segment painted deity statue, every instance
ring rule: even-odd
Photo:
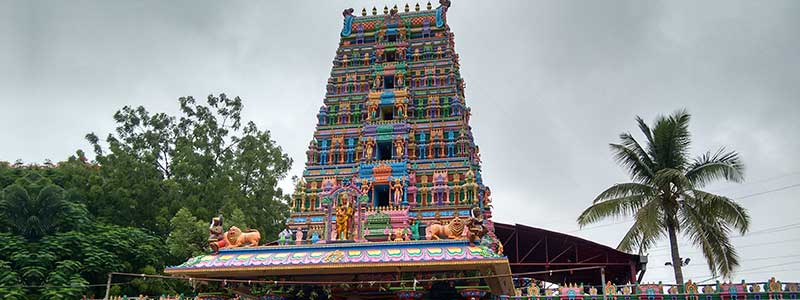
[[[368,141],[367,139],[366,148],[366,160],[368,161],[372,161],[373,157],[373,154],[375,143],[374,141],[371,137]]]
[[[370,120],[375,120],[378,118],[377,113],[378,107],[378,103],[375,101],[370,101],[370,103],[368,103],[368,108],[367,106],[368,112],[367,119]]]
[[[397,138],[395,141],[395,146],[396,156],[398,159],[402,159],[404,152],[404,142],[402,138]]]
[[[303,231],[299,229],[296,232],[295,244],[297,245],[301,245],[303,240]]]
[[[337,240],[346,240],[350,238],[350,229],[354,212],[354,210],[349,201],[348,201],[337,207],[336,220]]]
[[[393,241],[405,241],[409,240],[408,233],[406,228],[398,227],[400,228],[395,228],[393,234],[394,237]]]
[[[292,232],[290,228],[286,227],[284,230],[279,233],[279,239],[278,241],[280,245],[287,245],[292,239]]]
[[[370,182],[366,179],[364,179],[360,188],[361,190],[361,194],[366,195],[368,194],[371,188],[371,182]]]
[[[209,227],[209,236],[208,240],[210,248],[214,254],[218,253],[220,248],[228,247],[227,241],[224,237],[225,232],[223,228],[223,215],[220,214],[218,217],[213,218]]]
[[[411,234],[411,238],[414,240],[420,240],[419,223],[416,219],[410,219],[409,230],[410,228]]]
[[[399,87],[403,87],[404,85],[404,73],[402,72],[398,72],[397,74],[396,85]]]
[[[373,83],[373,88],[376,89],[380,89],[381,87],[381,80],[380,75],[376,75],[374,80]]]
[[[310,240],[312,244],[316,244],[320,239],[320,236],[318,232],[316,231],[315,231],[311,234],[311,238]]]
[[[399,206],[402,200],[403,192],[403,185],[400,179],[398,178],[399,179],[395,179],[395,183],[393,185],[393,190],[394,200],[393,202],[395,206]]]

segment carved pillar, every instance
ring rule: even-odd
[[[408,190],[408,186],[404,184],[403,189],[403,195],[402,206],[408,206],[408,200],[407,202],[408,193],[407,188]]]
[[[462,189],[461,187],[462,193],[462,198],[465,202],[466,201],[471,204],[468,198],[467,197],[467,189],[465,185],[462,185]]]
[[[364,210],[366,205],[367,204],[360,201],[356,198],[357,207],[358,209],[357,228],[357,232],[356,237],[354,240],[359,241],[363,241],[363,237],[362,226],[364,215]]]
[[[325,234],[325,239],[326,243],[331,241],[332,221],[332,208],[330,203],[324,203],[322,205],[325,212],[325,228],[324,226]]]

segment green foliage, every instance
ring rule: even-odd
[[[288,215],[287,197],[276,184],[286,176],[292,161],[271,138],[269,132],[259,130],[253,122],[245,123],[241,120],[242,103],[239,98],[230,99],[222,93],[219,97],[209,96],[203,106],[190,97],[179,98],[181,115],[171,116],[161,113],[152,114],[143,107],[125,107],[113,116],[117,123],[116,134],[107,135],[108,149],[103,149],[96,134],[88,134],[87,139],[94,147],[103,177],[107,180],[104,189],[108,199],[90,199],[89,210],[100,218],[118,225],[142,227],[161,235],[166,235],[171,230],[169,222],[178,210],[185,207],[199,220],[208,221],[219,212],[232,213],[238,208],[245,217],[242,222],[261,231],[263,235],[275,235],[280,229],[280,225]]]
[[[36,173],[32,173],[18,179],[15,183],[3,188],[0,197],[0,225],[5,231],[20,235],[27,239],[35,240],[52,233],[65,230],[76,229],[87,222],[85,209],[79,204],[66,201],[62,188],[53,184],[46,178],[41,177]]]
[[[25,290],[21,287],[22,283],[17,272],[12,268],[9,262],[0,260],[0,300],[20,300],[25,299]]]
[[[52,170],[33,167],[21,167],[19,173],[22,177],[3,189],[0,199],[0,206],[15,208],[0,210],[0,218],[8,220],[0,237],[4,242],[0,244],[0,269],[8,267],[17,271],[9,273],[0,272],[10,282],[20,282],[26,285],[44,285],[42,289],[29,289],[25,299],[76,299],[88,291],[85,284],[103,282],[109,272],[135,272],[146,267],[163,269],[163,242],[139,229],[93,222],[82,204],[66,200],[72,197],[61,187],[53,184],[45,175],[55,174]],[[19,290],[10,290],[9,295],[19,295]]]
[[[743,165],[737,152],[720,149],[713,154],[709,152],[694,159],[689,159],[690,134],[688,128],[690,116],[686,111],[678,111],[671,115],[658,117],[652,129],[640,117],[635,118],[647,144],[642,145],[629,133],[622,133],[618,144],[610,144],[614,157],[621,166],[627,169],[633,182],[616,184],[599,194],[591,205],[576,220],[582,226],[610,217],[623,216],[633,216],[635,222],[621,241],[618,248],[623,251],[638,250],[641,254],[653,246],[657,241],[665,236],[669,238],[674,269],[677,283],[682,285],[683,281],[677,238],[677,234],[683,234],[695,245],[700,247],[712,273],[729,277],[738,265],[738,256],[728,236],[733,229],[743,235],[748,230],[750,219],[746,209],[728,197],[713,194],[702,190],[706,184],[719,180],[743,182]]]
[[[209,218],[221,212],[230,217],[224,224],[258,228],[264,235],[275,234],[287,215],[286,196],[276,185],[287,173],[291,160],[271,139],[269,133],[241,120],[242,100],[210,96],[202,106],[190,97],[179,99],[181,115],[152,114],[142,107],[135,108],[125,107],[113,115],[118,128],[105,139],[105,150],[96,134],[86,135],[97,156],[91,163],[82,150],[57,165],[47,161],[42,165],[0,162],[0,245],[0,299],[80,299],[82,295],[103,295],[105,287],[91,288],[86,284],[104,283],[109,272],[159,274],[166,265],[177,264],[206,250]],[[186,282],[156,279],[134,278],[127,284],[113,287],[112,294],[153,295],[192,292]],[[25,288],[21,286],[43,286],[43,288]]]
[[[243,230],[247,228],[249,228],[247,219],[242,210],[236,207],[230,215],[231,216],[227,221],[226,227],[227,226],[235,226]]]
[[[58,300],[65,299],[79,299],[85,290],[84,286],[89,282],[80,276],[80,271],[83,267],[79,262],[70,260],[64,260],[58,262],[55,269],[48,276],[45,287],[41,291],[42,299],[54,299]]]
[[[208,243],[207,238],[208,224],[195,218],[187,208],[181,208],[176,215],[172,218],[170,222],[172,230],[166,240],[167,247],[171,256],[178,259],[172,263],[179,263],[182,258],[193,257],[202,254]]]

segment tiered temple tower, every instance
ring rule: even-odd
[[[489,294],[497,296],[520,295],[524,286],[530,295],[541,295],[530,280],[512,280],[513,274],[533,274],[537,279],[552,282],[578,281],[604,284],[608,280],[618,283],[633,282],[647,260],[575,237],[522,225],[492,223],[490,191],[482,182],[478,148],[475,144],[469,123],[470,111],[465,102],[464,82],[460,75],[458,57],[454,49],[454,37],[446,22],[450,1],[440,0],[440,6],[385,8],[383,12],[362,10],[360,17],[355,17],[353,8],[343,11],[344,26],[315,132],[307,153],[306,169],[291,199],[292,214],[276,245],[271,242],[262,247],[242,247],[241,243],[224,247],[219,252],[195,257],[164,271],[169,274],[206,278],[247,280],[247,284],[225,289],[238,289],[238,293],[253,293],[250,282],[268,299],[289,299],[294,296],[291,287],[328,294],[337,299],[479,299]],[[560,290],[562,297],[570,292],[580,296],[583,289],[573,285]],[[229,293],[199,297],[203,299],[229,299]],[[238,233],[231,227],[224,236],[227,242]],[[211,231],[210,246],[220,244]],[[324,291],[320,286],[340,283]]]
[[[365,9],[355,18],[353,8],[343,11],[344,24],[324,100],[317,116],[317,126],[307,152],[306,168],[290,203],[293,213],[289,221],[289,227],[326,236],[325,219],[335,223],[335,209],[347,202],[356,203],[365,212],[359,215],[359,220],[379,211],[391,215],[393,228],[406,226],[408,217],[423,221],[451,219],[456,215],[468,217],[474,207],[480,208],[489,216],[489,188],[483,185],[478,147],[475,143],[469,123],[470,111],[465,102],[465,84],[459,72],[459,57],[455,50],[454,36],[446,22],[449,0],[436,9],[405,6],[402,10],[385,7],[382,15],[373,9],[370,16]],[[352,237],[357,240],[365,237],[363,233]]]

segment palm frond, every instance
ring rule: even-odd
[[[723,179],[734,182],[740,182],[744,181],[744,166],[740,159],[739,155],[734,151],[726,151],[725,148],[720,148],[717,152],[712,155],[710,151],[701,156],[694,159],[694,161],[688,168],[686,175],[696,186],[703,186],[713,181]]]
[[[620,144],[612,144],[608,144],[616,162],[628,170],[630,175],[634,181],[642,183],[647,182],[652,178],[652,171],[648,171],[649,169],[647,165],[636,151]]]
[[[635,217],[635,222],[622,239],[617,247],[618,251],[631,252],[636,248],[640,255],[653,246],[664,233],[664,227],[661,221],[663,217],[658,205],[658,201],[651,201],[646,204],[637,211]]]
[[[636,195],[653,195],[657,194],[657,190],[653,189],[651,186],[639,183],[631,182],[633,183],[625,183],[615,184],[599,194],[594,200],[593,203],[596,203],[610,199],[625,197]]]
[[[739,266],[738,255],[731,242],[728,236],[730,228],[727,224],[719,221],[708,207],[697,201],[696,206],[685,204],[681,210],[681,225],[693,244],[700,247],[713,276],[719,274],[729,279],[735,268]]]
[[[647,138],[648,144],[652,144],[653,142],[652,131],[650,128],[642,118],[638,116],[637,115],[635,119],[638,125],[640,130],[645,136]]]
[[[653,162],[650,156],[630,133],[624,133],[620,135],[621,144],[627,148],[633,150],[637,155],[642,164],[642,167],[645,172],[645,174],[652,178],[654,175],[654,167]]]
[[[707,213],[712,214],[718,218],[717,222],[723,222],[737,230],[742,235],[746,233],[749,229],[750,221],[750,217],[746,209],[728,197],[714,194],[699,190],[693,190],[693,197],[686,197],[685,202],[694,207],[703,206]]]
[[[654,163],[658,169],[665,168],[671,168],[684,170],[688,162],[688,153],[691,140],[690,133],[688,129],[688,123],[690,119],[690,114],[684,110],[679,110],[668,117],[660,116],[655,123],[653,130],[653,142],[651,143],[649,151],[653,154]]]
[[[582,227],[588,224],[596,222],[604,218],[618,216],[625,216],[634,214],[638,208],[642,206],[646,202],[648,197],[640,194],[641,195],[634,195],[612,199],[608,199],[598,203],[594,204],[583,211],[577,220],[578,224]]]

